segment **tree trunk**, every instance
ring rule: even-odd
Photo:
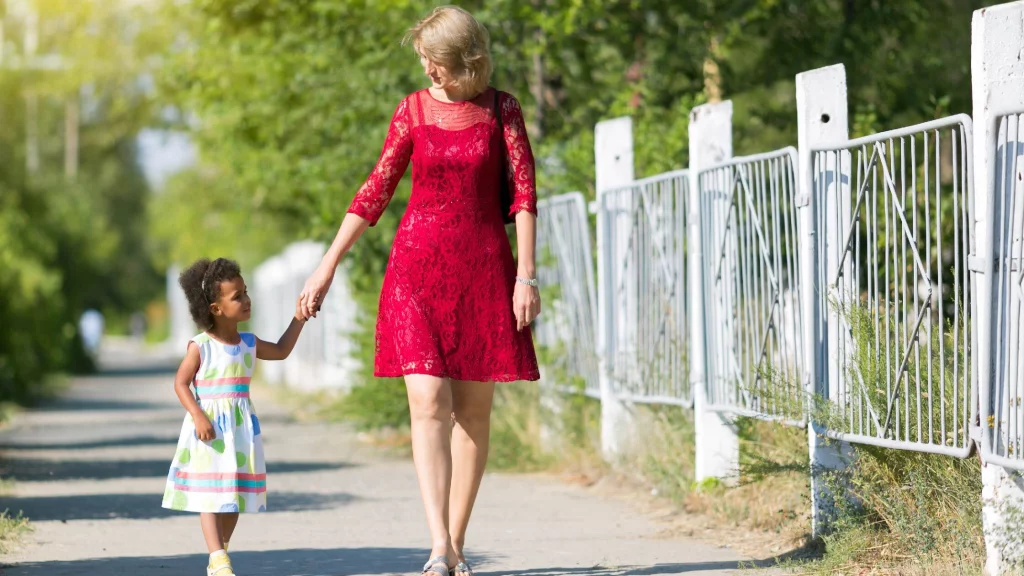
[[[716,34],[711,34],[708,43],[707,54],[703,63],[704,91],[707,101],[712,103],[722,101],[722,94],[721,77],[718,62],[720,55],[720,47],[718,38]]]
[[[69,97],[66,104],[65,121],[65,173],[67,181],[74,181],[77,177],[79,158],[79,102],[77,90],[74,94]]]
[[[535,32],[535,38],[538,49],[532,56],[532,80],[530,83],[530,90],[536,104],[536,108],[535,113],[528,129],[532,138],[540,139],[543,135],[543,124],[545,109],[545,78],[543,56],[541,50],[544,45],[544,34],[543,30],[539,29]]]

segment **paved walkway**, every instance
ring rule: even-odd
[[[16,479],[13,493],[0,499],[0,509],[23,510],[36,528],[5,562],[4,574],[139,576],[204,574],[206,555],[196,516],[160,509],[160,499],[183,413],[173,393],[171,373],[138,365],[75,381],[59,402],[21,415],[0,433],[0,476]],[[269,514],[243,516],[232,543],[232,559],[240,576],[317,576],[414,574],[425,559],[426,529],[411,461],[388,458],[360,444],[351,430],[341,425],[297,423],[257,397],[265,438],[271,489]],[[739,558],[730,550],[660,537],[658,525],[621,502],[612,502],[552,478],[489,474],[485,479],[470,531],[470,555],[480,575],[714,575],[734,573]]]

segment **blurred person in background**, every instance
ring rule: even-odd
[[[89,309],[84,312],[80,318],[79,323],[79,331],[83,345],[86,350],[91,356],[95,357],[98,353],[104,330],[104,318],[101,312],[94,309]]]

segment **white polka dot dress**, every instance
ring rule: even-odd
[[[241,343],[233,345],[220,342],[203,333],[190,340],[200,348],[201,364],[193,383],[197,400],[216,430],[216,438],[207,442],[198,440],[192,415],[186,415],[167,481],[162,506],[169,509],[196,512],[228,513],[237,512],[262,512],[266,510],[266,472],[260,425],[249,395],[249,387],[256,360],[256,337],[249,333],[241,333]]]

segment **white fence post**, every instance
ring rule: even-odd
[[[829,378],[836,378],[841,367],[835,362],[824,363],[828,353],[828,339],[840,337],[837,326],[824,322],[828,312],[823,306],[821,294],[827,287],[821,284],[820,266],[825,255],[837,253],[835,248],[840,243],[839,230],[834,227],[821,231],[825,236],[824,254],[818,254],[819,243],[814,230],[819,206],[815,193],[813,148],[846,141],[848,136],[847,91],[845,69],[841,64],[801,73],[796,76],[796,91],[798,118],[800,231],[802,244],[800,249],[804,328],[805,338],[805,356],[808,368],[804,381],[811,408],[808,420],[808,434],[811,469],[812,533],[817,536],[827,532],[829,521],[833,519],[832,498],[827,489],[824,472],[840,470],[846,466],[850,449],[848,444],[826,440],[821,423],[815,421],[813,398],[830,398]],[[850,208],[850,162],[841,160],[816,169],[830,171],[827,194],[837,195],[838,201],[828,205]],[[834,272],[828,272],[828,278],[834,277]],[[836,217],[825,220],[835,223]]]
[[[688,243],[690,322],[689,354],[690,380],[694,402],[694,414],[696,454],[695,478],[698,483],[714,478],[731,482],[739,477],[739,445],[735,426],[727,416],[707,409],[704,298],[704,251],[701,240],[699,171],[732,158],[732,102],[727,101],[699,106],[691,110],[689,128],[689,172]]]
[[[191,317],[185,295],[178,282],[178,278],[182,270],[178,265],[171,265],[167,271],[166,276],[166,296],[168,304],[168,313],[169,331],[166,345],[173,354],[184,356],[188,342],[198,331]]]
[[[972,25],[972,75],[974,115],[974,178],[977,249],[982,261],[982,273],[977,276],[978,301],[981,308],[977,317],[979,393],[983,407],[992,401],[993,379],[992,349],[993,343],[992,318],[994,259],[1000,256],[993,249],[994,184],[997,178],[1013,177],[1004,172],[1013,169],[1014,162],[1002,163],[1003,174],[997,174],[996,154],[1007,152],[994,150],[999,112],[1024,112],[1024,61],[1020,58],[1024,48],[1024,2],[1015,2],[975,11]],[[1021,486],[1021,476],[996,464],[985,463],[982,469],[983,525],[987,552],[986,573],[995,576],[1020,565],[1024,559],[1024,540],[1019,534],[1024,506],[1024,491]],[[1019,147],[1010,157],[1022,155],[1018,135],[1007,135],[1007,142]],[[994,413],[998,419],[1006,412],[1006,407],[994,406]]]
[[[620,248],[613,252],[625,253],[630,227],[627,221],[613,228],[611,219],[628,218],[629,205],[609,207],[613,210],[599,209],[597,226],[598,260],[598,325],[597,347],[600,360],[601,436],[602,452],[607,460],[614,461],[629,451],[636,437],[635,407],[617,397],[612,379],[612,370],[618,335],[616,300],[611,267],[619,264],[610,260],[613,243]],[[629,184],[634,178],[632,122],[628,116],[598,123],[595,128],[596,185],[598,205],[603,206],[605,191]],[[611,236],[613,229],[619,231],[615,238]]]

